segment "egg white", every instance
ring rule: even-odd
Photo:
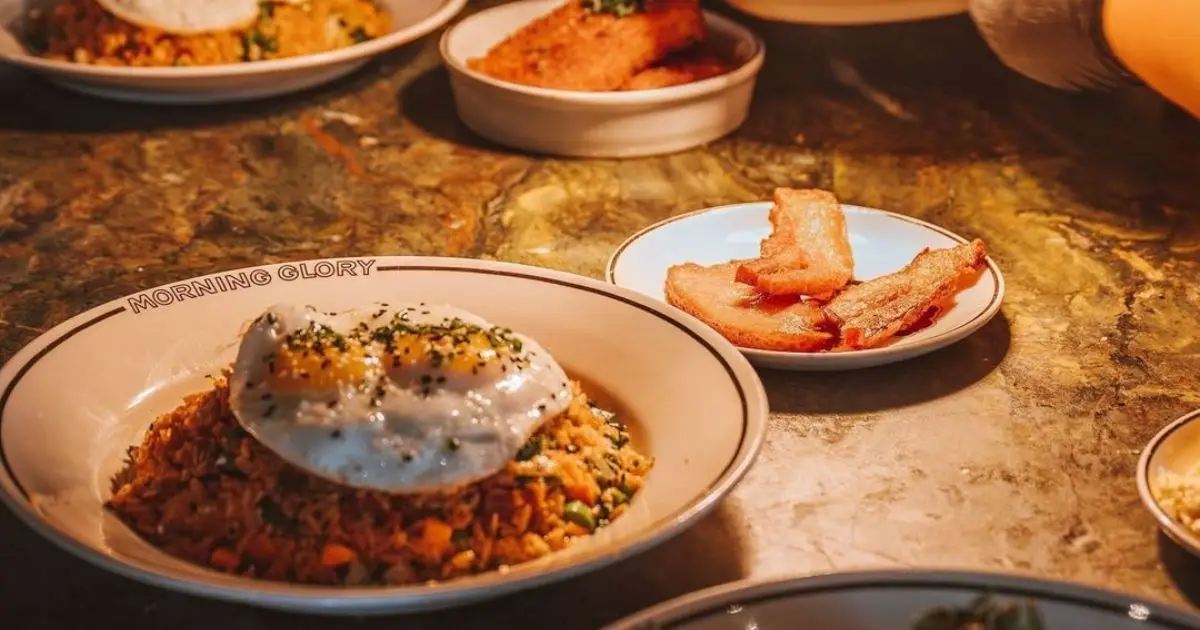
[[[165,32],[185,35],[216,31],[232,30],[247,27],[257,19],[259,14],[259,0],[98,0],[99,4],[110,13],[123,20],[144,28],[158,29]]]

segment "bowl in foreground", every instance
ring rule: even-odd
[[[669,538],[707,512],[740,480],[758,451],[766,424],[767,400],[755,372],[736,350],[713,332],[661,304],[637,294],[579,276],[518,265],[447,258],[378,257],[297,262],[225,272],[147,290],[98,307],[57,326],[17,353],[0,372],[0,496],[21,519],[58,545],[102,567],[134,579],[189,593],[268,607],[333,614],[368,614],[441,608],[509,593],[607,565]],[[572,376],[610,397],[629,415],[635,447],[657,460],[626,514],[570,548],[500,573],[495,571],[427,586],[377,587],[324,587],[252,579],[221,573],[168,556],[140,538],[102,506],[127,447],[139,442],[150,420],[178,406],[183,395],[210,388],[207,377],[232,362],[243,327],[271,304],[292,303],[339,311],[388,300],[450,303],[537,339]]]
[[[138,67],[90,65],[42,58],[27,49],[25,19],[31,8],[48,9],[58,0],[0,0],[0,60],[41,74],[51,81],[71,90],[113,100],[163,104],[205,104],[246,101],[296,92],[330,82],[357,70],[377,55],[417,39],[439,28],[461,11],[467,0],[375,0],[392,16],[392,31],[375,39],[348,47],[320,53],[280,59],[232,64],[180,67]]]
[[[988,573],[913,570],[855,572],[763,582],[740,582],[692,593],[651,608],[610,625],[607,630],[745,630],[749,628],[796,628],[795,619],[805,619],[805,627],[834,630],[901,630],[911,628],[921,616],[937,608],[966,609],[982,595],[990,595],[992,605],[1033,604],[1044,625],[1014,625],[1018,628],[1121,630],[1193,630],[1200,627],[1200,616],[1128,595],[1054,581]],[[954,630],[959,624],[947,623],[922,627]]]
[[[468,59],[482,57],[495,45],[520,28],[561,5],[561,0],[521,0],[481,11],[462,20],[442,35],[441,52],[449,73],[457,111],[465,125],[483,137],[503,145],[537,153],[577,157],[622,158],[677,152],[715,140],[737,129],[747,118],[756,79],[765,55],[763,42],[747,29],[726,18],[705,12],[710,40],[740,65],[729,73],[683,85],[649,90],[606,92],[585,92],[531,87],[494,79],[467,67]]]
[[[691,262],[706,265],[759,256],[759,244],[771,231],[768,215],[772,202],[757,202],[717,207],[669,218],[646,228],[626,240],[610,258],[605,272],[609,282],[664,301],[667,270],[673,265]],[[773,351],[748,348],[740,349],[755,364],[762,367],[809,371],[847,370],[870,367],[910,359],[956,343],[981,328],[998,313],[1005,293],[1004,279],[995,263],[989,257],[986,268],[974,284],[957,294],[954,304],[931,325],[882,347],[864,350],[811,353]],[[923,221],[881,210],[843,205],[855,265],[854,278],[864,281],[901,269],[925,248],[955,247],[968,239]]]
[[[1143,504],[1155,518],[1163,532],[1174,541],[1195,555],[1200,556],[1200,535],[1172,517],[1169,510],[1161,504],[1157,497],[1162,489],[1164,475],[1176,476],[1195,475],[1200,471],[1200,409],[1171,422],[1151,439],[1141,454],[1137,469],[1137,481],[1138,491]]]

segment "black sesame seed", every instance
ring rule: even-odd
[[[415,454],[410,451],[402,454],[402,460],[405,462],[411,462],[415,458]]]
[[[446,439],[446,448],[452,451],[456,451],[460,448],[461,444],[461,440],[457,437],[451,437]]]
[[[420,377],[420,381],[423,385],[427,385],[432,381],[432,377],[427,374]]]
[[[336,429],[331,431],[330,436],[331,438],[336,439],[340,439],[342,436],[342,432],[340,429]]]
[[[437,383],[441,384],[446,382],[446,377],[444,376],[438,376],[436,380]]]
[[[275,411],[276,407],[275,405],[271,405],[263,412],[263,417],[270,417],[273,413]]]

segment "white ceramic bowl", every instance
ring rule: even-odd
[[[268,607],[324,613],[369,614],[447,607],[516,591],[612,563],[677,534],[711,509],[743,476],[760,448],[768,412],[766,396],[753,369],[730,344],[694,320],[649,298],[580,276],[509,264],[445,258],[378,257],[288,263],[222,273],[152,289],[106,304],[60,324],[16,354],[0,373],[0,495],[19,517],[56,544],[104,568],[141,581],[194,594]],[[389,300],[449,302],[538,339],[570,373],[623,408],[634,430],[635,446],[657,459],[642,492],[635,496],[629,512],[594,536],[564,551],[501,573],[493,572],[428,586],[353,588],[306,586],[248,579],[216,572],[166,555],[142,540],[101,506],[126,448],[139,441],[150,420],[178,405],[183,394],[208,388],[206,376],[233,360],[241,327],[271,304],[287,302],[338,310]]]
[[[763,42],[748,30],[721,16],[705,13],[711,39],[732,52],[741,65],[730,73],[681,86],[626,92],[584,92],[530,87],[490,78],[467,67],[468,59],[485,56],[489,49],[520,28],[561,5],[563,0],[521,0],[486,10],[460,21],[442,36],[441,53],[448,68],[457,111],[464,123],[478,134],[500,144],[537,153],[576,157],[624,158],[682,151],[720,138],[738,128],[747,118],[757,76],[766,54]]]
[[[626,240],[612,255],[605,271],[609,282],[664,301],[667,270],[674,265],[689,262],[706,265],[759,256],[759,244],[771,231],[768,215],[772,202],[757,202],[712,208],[673,217],[648,227]],[[742,348],[743,353],[757,366],[804,371],[828,371],[866,368],[914,358],[958,342],[983,327],[1000,311],[1006,287],[999,268],[989,257],[986,268],[977,281],[956,296],[954,305],[943,313],[934,324],[879,348],[839,352],[803,353]],[[854,277],[863,281],[900,270],[925,248],[953,247],[968,241],[962,237],[932,224],[909,217],[876,209],[842,205],[855,261]]]
[[[865,571],[758,582],[744,581],[710,588],[660,604],[609,626],[606,630],[735,630],[791,628],[810,628],[814,630],[900,630],[910,628],[918,616],[936,607],[965,607],[983,594],[991,595],[998,604],[1034,602],[1048,630],[1193,630],[1200,628],[1200,618],[1195,613],[1134,596],[1066,583],[1004,574],[951,571],[904,570],[900,571]]]
[[[125,67],[88,65],[42,58],[28,51],[23,44],[23,22],[30,8],[49,8],[56,0],[0,0],[0,60],[43,74],[51,81],[69,89],[96,96],[125,101],[167,104],[204,104],[244,101],[291,93],[329,82],[355,71],[377,55],[419,38],[443,25],[464,8],[467,0],[376,0],[392,15],[393,31],[383,36],[354,46],[322,53],[289,58],[246,63],[183,67]]]
[[[1200,468],[1200,409],[1173,421],[1154,436],[1143,450],[1137,468],[1137,487],[1143,504],[1155,518],[1164,533],[1182,547],[1200,557],[1200,536],[1172,518],[1155,497],[1160,485],[1161,473],[1186,474]]]
[[[767,20],[798,23],[840,25],[879,23],[916,20],[956,14],[966,12],[968,5],[967,0],[726,0],[729,4],[744,12]]]

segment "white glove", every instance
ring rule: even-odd
[[[970,0],[969,11],[984,39],[1006,66],[1036,81],[1058,88],[1074,90],[1097,88],[1108,88],[1139,83],[1113,54],[1105,39],[1101,24],[1103,0]]]

